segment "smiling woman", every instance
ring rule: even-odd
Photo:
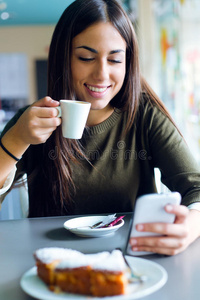
[[[72,50],[72,58],[71,65],[74,90],[77,98],[91,103],[91,112],[87,123],[90,127],[96,125],[102,122],[112,114],[113,108],[110,104],[110,100],[113,99],[120,90],[123,84],[125,76],[126,60],[126,43],[125,41],[114,27],[109,23],[98,23],[92,26],[91,26],[78,35],[73,39]]]
[[[165,254],[175,254],[181,252],[200,235],[199,203],[200,199],[200,171],[183,138],[164,105],[142,77],[140,70],[137,38],[133,26],[124,10],[116,0],[76,0],[64,11],[55,28],[50,45],[48,61],[48,95],[29,106],[21,109],[7,125],[1,136],[0,159],[0,175],[1,195],[8,189],[13,180],[8,180],[9,173],[15,174],[15,163],[17,168],[14,184],[25,172],[28,176],[29,206],[29,217],[81,214],[100,214],[133,211],[135,203],[140,195],[156,192],[154,173],[155,166],[160,169],[163,181],[170,190],[179,192],[182,196],[182,205],[166,207],[166,212],[175,215],[175,224],[160,223],[142,224],[138,227],[142,231],[160,233],[155,237],[138,237],[131,241],[134,251],[147,251]],[[64,121],[58,117],[57,109],[60,99],[65,99],[91,102],[91,107],[86,128],[80,140],[64,139],[60,125]],[[22,158],[17,162],[13,157]]]

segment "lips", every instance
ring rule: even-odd
[[[109,87],[110,86],[101,87],[93,86],[86,84],[85,85],[90,91],[98,93],[104,93]]]

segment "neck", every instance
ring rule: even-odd
[[[99,110],[93,110],[91,109],[89,114],[87,122],[87,126],[89,126],[89,127],[97,125],[103,122],[104,121],[113,113],[114,109],[111,105],[109,105],[104,108]]]

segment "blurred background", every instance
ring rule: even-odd
[[[196,160],[200,164],[200,0],[119,0],[128,14],[134,25],[139,40],[141,69],[145,78],[166,105],[184,136]],[[73,1],[67,0],[0,0],[0,132],[8,121],[15,113],[20,108],[37,100],[46,95],[47,81],[47,60],[50,41],[55,25],[63,11]],[[0,219],[7,219],[20,218],[26,215],[26,206],[23,201],[23,191],[17,189],[12,191],[3,204],[0,213]]]

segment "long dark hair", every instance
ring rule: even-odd
[[[110,22],[118,31],[126,43],[126,73],[124,83],[120,91],[111,101],[111,106],[126,110],[128,114],[127,130],[131,127],[138,109],[142,92],[146,92],[149,96],[150,101],[160,107],[162,111],[170,117],[163,105],[140,75],[138,48],[136,35],[132,25],[128,17],[123,9],[116,0],[76,0],[64,11],[55,28],[50,47],[48,63],[48,95],[56,100],[63,99],[77,99],[73,89],[71,71],[71,62],[72,40],[77,35],[93,24],[100,22]],[[70,162],[78,163],[77,157],[86,157],[78,140],[63,139],[60,126],[51,136],[47,141],[44,146],[45,159],[43,163],[51,181],[52,195],[55,203],[60,199],[59,206],[66,212],[70,212],[70,199],[72,199],[75,188],[73,184]],[[50,152],[56,149],[56,158],[51,159]]]

